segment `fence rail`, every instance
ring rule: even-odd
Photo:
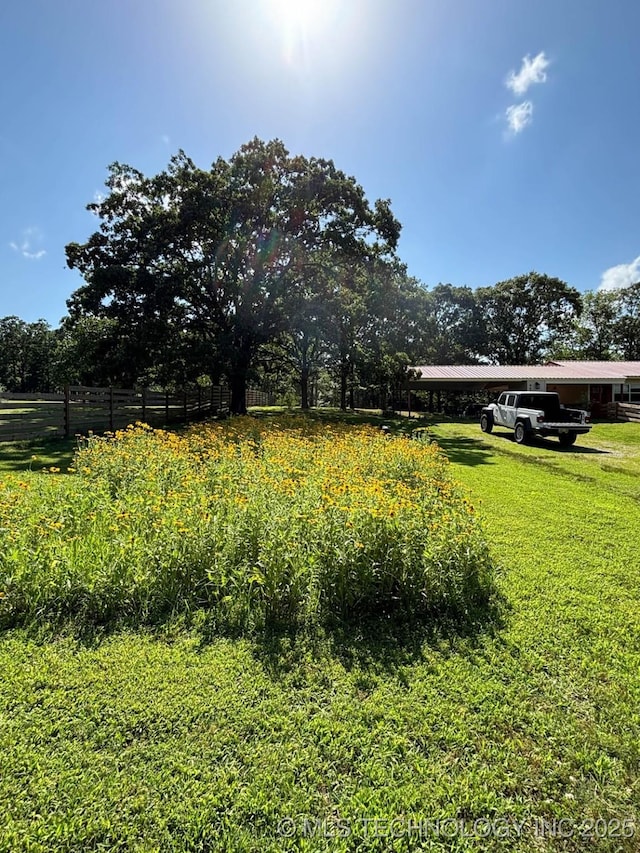
[[[64,395],[8,394],[2,393],[0,397],[0,441],[11,441],[34,437],[52,437],[64,435],[65,414],[64,409]]]
[[[640,405],[636,404],[616,402],[607,404],[607,416],[611,419],[624,422],[633,422],[640,423]]]
[[[80,386],[68,386],[62,394],[16,393],[0,393],[0,441],[16,441],[47,437],[67,437],[90,431],[101,432],[123,428],[136,421],[142,421],[158,428],[228,412],[230,401],[230,390],[225,386],[212,386],[194,391],[171,392]],[[250,388],[247,393],[247,404],[253,406],[273,404],[272,395]]]

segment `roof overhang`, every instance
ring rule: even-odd
[[[407,382],[412,390],[460,390],[509,386],[515,383],[535,382],[559,384],[623,384],[640,382],[640,362],[568,362],[551,362],[544,365],[427,365],[412,367],[408,369],[412,374]]]

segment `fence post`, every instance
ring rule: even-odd
[[[169,394],[168,389],[165,393],[165,426],[168,425],[169,421]]]
[[[114,401],[113,386],[110,386],[109,389],[110,392],[109,397],[109,417],[110,431],[114,431]]]
[[[183,411],[184,419],[185,423],[188,422],[188,418],[187,397],[187,392],[185,389],[183,392]]]
[[[146,424],[146,397],[147,391],[146,387],[143,387],[142,392],[142,422]]]
[[[71,434],[70,413],[70,386],[65,383],[64,390],[64,432],[65,438],[69,438]]]

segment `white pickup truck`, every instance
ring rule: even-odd
[[[536,435],[547,436],[557,436],[562,446],[569,446],[574,444],[578,435],[588,433],[591,428],[589,415],[583,410],[566,408],[560,404],[558,393],[548,392],[508,391],[502,393],[497,402],[482,408],[480,423],[483,432],[490,433],[495,425],[514,430],[515,441],[521,445]]]

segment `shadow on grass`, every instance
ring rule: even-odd
[[[535,448],[544,449],[557,453],[576,455],[611,455],[610,451],[583,446],[577,444],[570,446],[562,446],[559,442],[557,438],[548,438],[536,436],[524,446]],[[500,439],[514,445],[516,444],[513,432],[505,433],[496,432],[495,436]]]
[[[372,674],[401,675],[403,667],[424,661],[426,652],[436,652],[441,658],[456,654],[473,655],[486,639],[498,636],[505,626],[510,606],[505,598],[494,592],[489,602],[473,613],[423,616],[412,618],[395,614],[383,614],[328,622],[321,626],[296,630],[273,627],[264,629],[253,637],[253,653],[268,673],[275,678],[287,677],[294,670],[303,671],[310,658],[316,663],[328,658],[339,661],[347,671],[366,671]]]
[[[451,462],[463,465],[472,466],[494,464],[492,458],[493,454],[493,450],[489,447],[480,439],[475,439],[463,437],[455,437],[451,438],[437,437],[436,440],[438,445],[444,452]]]
[[[52,467],[59,468],[61,473],[66,473],[67,469],[72,462],[76,445],[75,437],[67,439],[42,439],[30,441],[11,443],[0,443],[0,471],[22,472],[31,470],[36,471]]]
[[[433,426],[435,422],[434,416],[414,416],[410,418],[393,412],[382,412],[378,410],[350,410],[344,411],[339,409],[325,408],[319,408],[306,411],[295,410],[291,413],[328,423],[345,423],[355,425],[370,425],[378,427],[385,425],[390,427],[390,435],[410,435],[416,428]]]
[[[201,609],[167,612],[164,617],[141,623],[137,618],[117,618],[104,622],[89,622],[72,619],[44,621],[37,619],[0,630],[0,638],[6,634],[18,634],[41,646],[67,638],[82,649],[96,649],[114,637],[130,634],[143,634],[160,643],[172,645],[188,636],[197,640],[196,651],[203,652],[219,641],[234,641],[243,643],[273,681],[293,681],[302,688],[314,687],[325,664],[337,663],[363,681],[362,689],[367,689],[365,682],[374,681],[378,677],[395,677],[401,684],[406,683],[405,668],[436,658],[445,660],[455,656],[472,661],[482,655],[487,640],[499,642],[512,608],[508,600],[494,589],[486,603],[465,614],[440,614],[413,618],[397,614],[379,614],[298,626],[269,624],[254,628],[222,622],[213,611]]]

